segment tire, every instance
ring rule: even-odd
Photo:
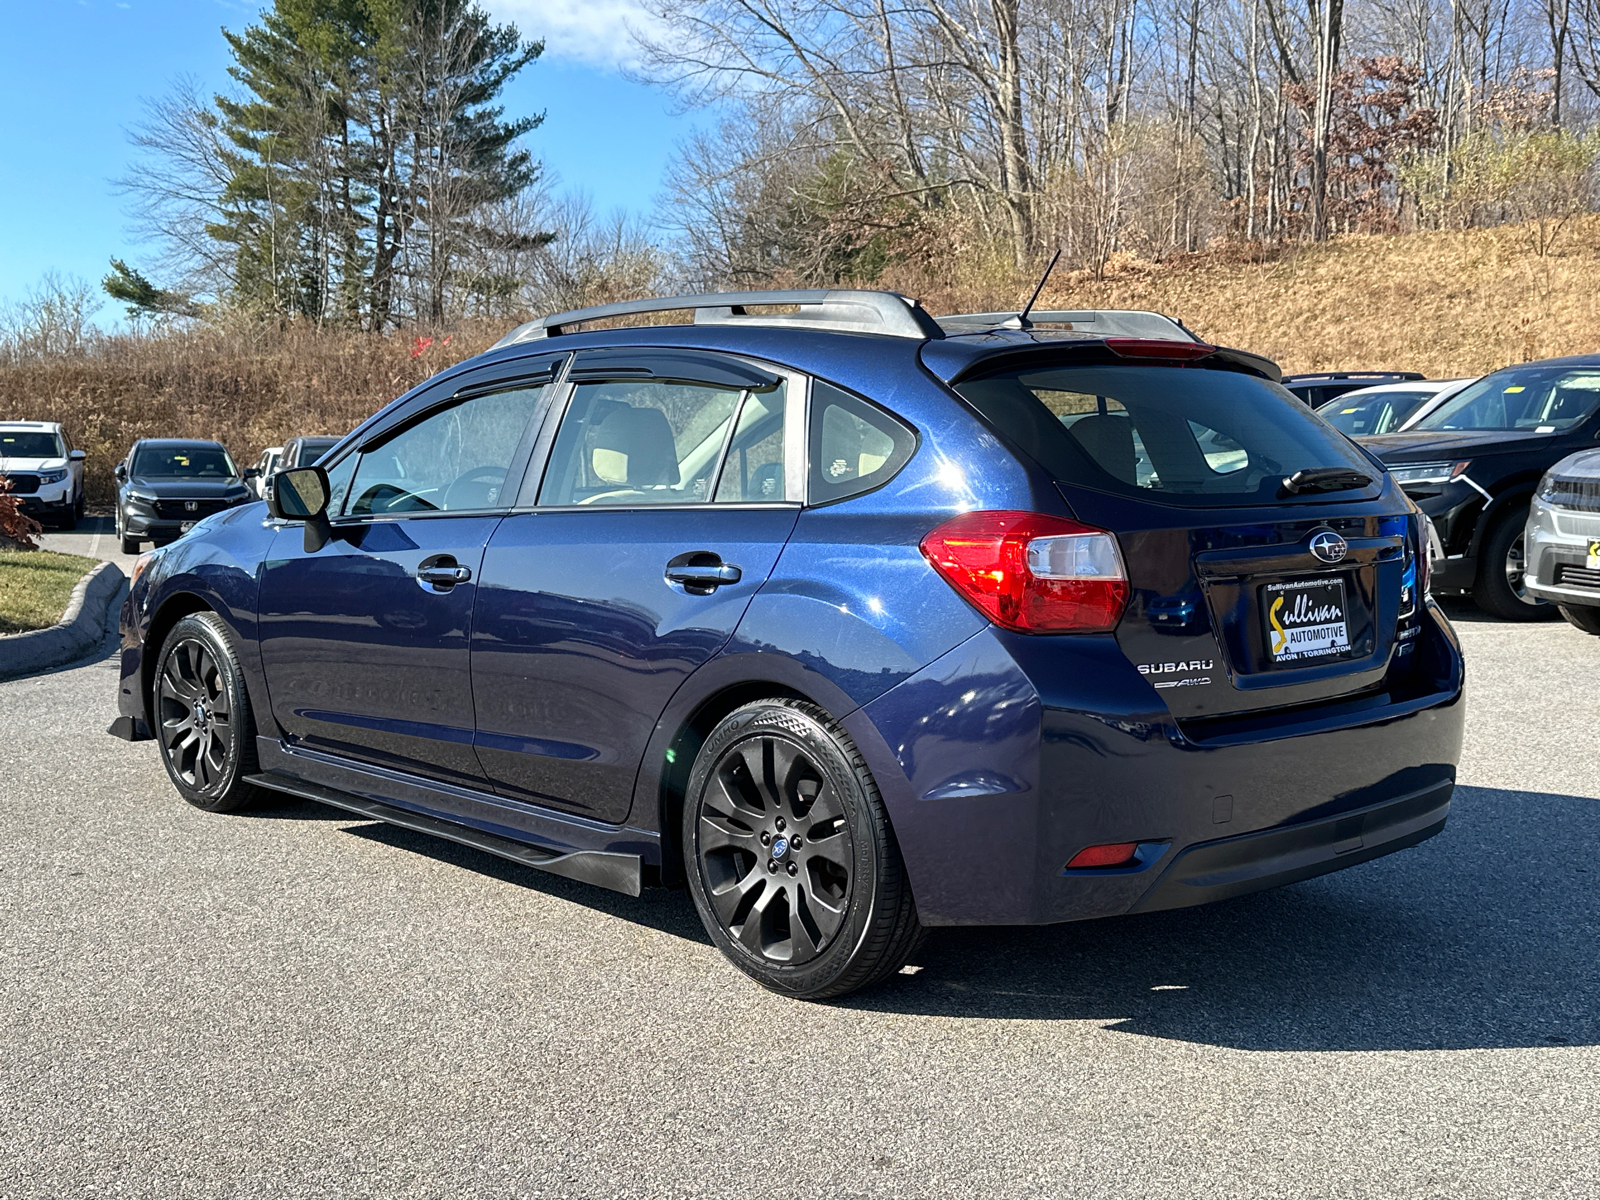
[[[76,500],[74,511],[75,518],[79,520],[83,519],[86,513],[86,493],[80,492]]]
[[[153,686],[151,722],[163,763],[178,792],[192,805],[208,812],[229,813],[245,809],[259,800],[260,791],[243,780],[258,770],[253,716],[232,638],[221,618],[208,611],[185,616],[171,629],[162,647]]]
[[[1546,619],[1555,615],[1554,606],[1527,594],[1523,586],[1523,543],[1527,514],[1527,506],[1520,506],[1511,512],[1501,515],[1485,538],[1479,556],[1478,574],[1473,589],[1473,600],[1483,611],[1506,620],[1523,621]]]
[[[136,538],[130,538],[125,536],[121,538],[121,549],[123,554],[137,556],[141,551],[141,541]]]
[[[1564,605],[1559,605],[1559,611],[1563,618],[1573,627],[1585,633],[1600,636],[1600,607]]]
[[[773,992],[810,1000],[830,999],[867,987],[899,971],[917,947],[922,932],[904,865],[879,793],[863,759],[843,729],[817,706],[793,699],[773,699],[746,704],[718,723],[697,755],[685,797],[682,838],[689,889],[708,935],[733,965]]]

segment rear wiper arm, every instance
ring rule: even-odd
[[[1329,492],[1362,488],[1373,483],[1372,476],[1350,468],[1329,467],[1303,469],[1284,479],[1279,490],[1279,498],[1306,492]]]

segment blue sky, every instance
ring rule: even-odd
[[[129,229],[125,203],[112,186],[131,158],[124,130],[139,119],[141,98],[162,95],[178,75],[195,75],[208,90],[223,90],[231,83],[221,27],[241,29],[255,18],[261,3],[225,3],[218,0],[26,0],[4,6],[6,33],[0,44],[0,247],[0,299],[18,299],[49,269],[99,282],[114,255],[138,264],[147,253]],[[673,145],[692,128],[693,118],[675,114],[668,95],[624,80],[616,67],[630,52],[625,23],[638,18],[630,0],[486,0],[485,7],[500,20],[513,20],[525,36],[546,38],[547,54],[507,90],[504,99],[509,116],[545,110],[546,122],[527,142],[566,188],[585,190],[602,213],[620,206],[640,213],[650,210]],[[101,322],[117,315],[108,303]]]

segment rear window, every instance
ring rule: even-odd
[[[1061,481],[1164,503],[1198,506],[1276,502],[1281,481],[1301,469],[1340,467],[1375,476],[1379,473],[1355,447],[1280,386],[1253,376],[1218,370],[1160,366],[1102,365],[1058,367],[1016,371],[959,383],[956,390],[1002,432]],[[1351,497],[1361,492],[1314,494],[1314,498]]]
[[[305,466],[314,464],[329,450],[337,443],[337,439],[331,438],[324,439],[307,439],[300,443],[299,449],[295,466]]]

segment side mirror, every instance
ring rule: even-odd
[[[126,463],[120,462],[114,467],[114,477],[119,482],[126,482],[128,475]]]
[[[259,468],[252,466],[244,469],[242,473],[242,479],[249,480],[260,477],[261,473]]]
[[[69,461],[81,462],[86,459],[86,451],[79,449],[74,449],[69,452]]]
[[[316,553],[333,535],[327,512],[331,491],[326,471],[318,465],[277,472],[273,478],[273,487],[267,498],[270,512],[279,519],[305,522],[304,544],[306,553]]]

